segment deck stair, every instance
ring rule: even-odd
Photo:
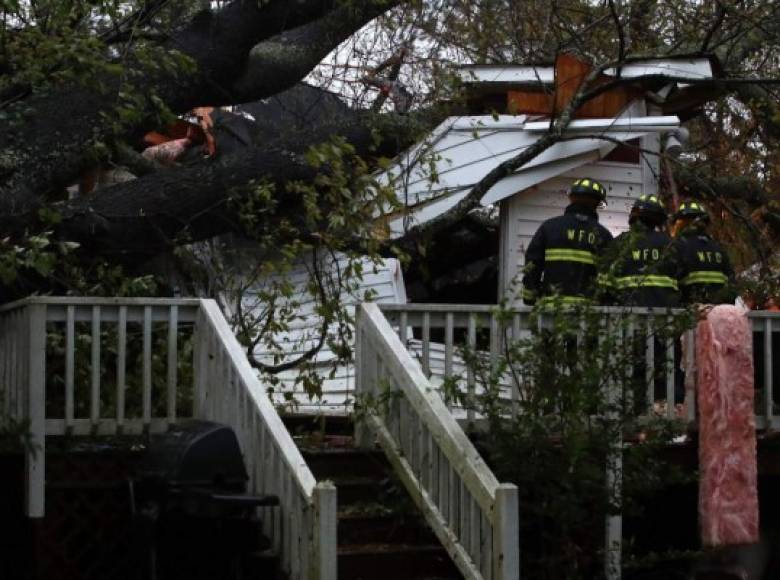
[[[374,306],[360,328],[355,383],[368,395],[384,385],[384,362],[402,403],[398,414],[374,416],[355,426],[355,435],[330,435],[304,456],[277,412],[223,314],[212,299],[33,297],[0,307],[0,370],[5,380],[0,398],[1,415],[11,424],[25,424],[36,453],[25,453],[23,466],[24,512],[31,527],[43,530],[58,514],[56,496],[75,495],[79,488],[100,487],[126,498],[127,473],[107,477],[109,481],[95,482],[87,475],[71,481],[77,470],[57,468],[59,443],[162,434],[186,419],[226,423],[236,432],[249,477],[248,492],[279,497],[279,506],[260,509],[258,515],[282,576],[291,580],[325,580],[369,578],[450,579],[464,577],[475,580],[514,580],[518,577],[516,488],[498,483],[380,312]],[[390,483],[388,463],[378,456],[380,447],[403,486]],[[75,503],[90,512],[92,505],[84,501]],[[341,485],[343,496],[339,506],[336,485]],[[110,570],[98,573],[98,577],[112,577]],[[71,448],[62,459],[74,460]],[[428,530],[414,511],[423,514]],[[79,458],[94,463],[87,453]]]
[[[224,316],[213,299],[33,297],[0,307],[0,416],[3,427],[23,424],[36,453],[24,453],[19,478],[24,491],[23,514],[37,537],[58,515],[56,494],[73,495],[79,487],[117,487],[127,474],[116,475],[111,485],[96,482],[89,476],[72,480],[76,470],[64,468],[58,476],[57,444],[131,436],[145,437],[167,431],[184,420],[194,419],[226,424],[235,431],[249,478],[247,491],[253,495],[272,495],[279,498],[279,506],[258,508],[258,516],[272,553],[278,557],[280,573],[291,580],[336,580],[336,488],[317,482],[290,436]],[[80,574],[71,577],[111,577],[111,572]],[[9,577],[5,558],[0,561],[0,578]],[[105,539],[91,527],[82,525],[85,534]],[[91,502],[81,502],[78,510],[94,511]],[[69,461],[77,457],[70,449],[65,456]],[[119,494],[127,498],[126,487]],[[196,580],[198,573],[186,577]]]
[[[383,453],[358,449],[354,446],[352,421],[345,417],[329,418],[324,422],[297,417],[286,422],[307,463],[318,481],[331,480],[338,490],[338,580],[393,580],[401,578],[412,580],[453,580],[463,578],[402,485],[395,477]]]

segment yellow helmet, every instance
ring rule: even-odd
[[[606,190],[602,184],[591,178],[583,178],[575,181],[571,186],[569,191],[569,195],[582,195],[592,197],[601,202],[606,202]]]
[[[704,205],[697,201],[684,201],[679,207],[679,208],[675,214],[675,219],[686,218],[700,219],[704,221],[709,221],[709,215]]]

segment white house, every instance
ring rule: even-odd
[[[618,70],[607,70],[599,82],[609,82],[619,76],[627,82],[605,92],[580,108],[560,141],[493,186],[480,200],[484,207],[497,207],[500,216],[499,281],[495,297],[514,295],[513,279],[523,270],[525,248],[542,221],[560,214],[567,203],[566,191],[574,179],[587,176],[600,180],[608,189],[607,207],[599,213],[602,223],[615,234],[627,229],[629,209],[641,193],[657,193],[664,135],[675,134],[683,120],[693,115],[709,95],[701,94],[695,82],[714,77],[718,64],[707,58],[639,60]],[[459,70],[467,98],[467,114],[446,119],[419,143],[398,156],[380,178],[394,187],[404,210],[386,217],[391,237],[399,237],[411,227],[423,224],[453,208],[491,170],[538,140],[549,127],[551,116],[571,100],[590,68],[570,55],[563,55],[551,66],[466,66]],[[279,403],[297,402],[299,412],[348,412],[354,374],[351,364],[332,365],[333,355],[326,347],[315,359],[323,381],[323,400],[311,401],[300,388],[293,387],[296,371],[286,371],[281,377],[284,387],[275,395]],[[399,262],[388,259],[375,273],[369,270],[361,289],[344,299],[348,304],[359,300],[365,290],[376,288],[378,302],[406,302],[406,294]],[[317,327],[317,317],[310,308],[313,298],[305,295],[305,263],[295,275],[300,277],[297,299],[301,305],[301,322],[279,339],[290,344],[292,356],[311,342]],[[256,352],[260,359],[268,353]]]
[[[658,193],[662,135],[676,131],[682,121],[705,100],[696,91],[695,81],[713,78],[715,63],[706,58],[636,61],[620,69],[622,79],[637,79],[636,83],[612,88],[581,108],[565,132],[564,138],[521,167],[517,172],[494,185],[481,199],[482,206],[498,205],[500,216],[499,283],[498,295],[505,296],[523,265],[525,248],[541,222],[560,213],[567,203],[565,192],[575,178],[590,176],[602,182],[608,189],[607,207],[599,213],[601,221],[614,235],[626,229],[629,209],[640,193]],[[453,207],[490,171],[537,141],[548,130],[552,111],[559,111],[573,96],[589,69],[586,65],[564,54],[554,66],[467,66],[458,71],[467,91],[471,110],[487,105],[494,109],[491,114],[449,117],[419,144],[400,156],[388,170],[385,178],[393,183],[406,211],[389,224],[393,235],[400,236],[410,227],[423,224]],[[608,70],[603,82],[613,81],[618,71]]]

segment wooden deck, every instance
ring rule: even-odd
[[[187,417],[230,424],[239,439],[249,474],[249,493],[278,495],[280,508],[263,508],[263,531],[278,554],[283,572],[292,579],[336,580],[336,490],[330,483],[316,481],[247,359],[231,328],[213,300],[179,299],[30,298],[0,307],[0,372],[3,378],[2,416],[28,424],[35,452],[26,454],[26,516],[33,518],[44,517],[46,437],[60,435],[95,435],[157,432]]]

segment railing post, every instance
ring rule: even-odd
[[[686,417],[690,424],[696,422],[696,404],[697,382],[696,355],[696,328],[687,330],[684,335],[682,349],[683,364],[685,373],[684,381]]]
[[[44,517],[45,481],[45,414],[46,308],[46,304],[33,304],[27,307],[28,312],[27,361],[26,359],[28,381],[27,390],[27,418],[29,422],[30,438],[33,449],[26,452],[26,516],[33,518],[40,518]]]
[[[355,327],[355,353],[354,357],[355,371],[355,405],[361,404],[365,405],[368,394],[375,390],[368,385],[368,381],[377,379],[368,372],[367,364],[370,359],[370,348],[366,342],[365,323],[365,315],[362,303],[356,308]],[[363,408],[362,416],[356,418],[354,429],[354,447],[364,449],[370,447],[373,441],[366,414],[372,410]],[[361,396],[364,400],[360,400]]]
[[[494,505],[494,515],[493,528],[494,532],[493,547],[493,567],[495,580],[516,580],[520,579],[519,534],[519,513],[518,488],[512,484],[501,484],[497,487]]]
[[[605,517],[605,579],[610,580],[620,580],[622,573],[622,486],[623,466],[622,447],[623,443],[618,414],[616,407],[619,402],[618,386],[609,381],[607,388],[607,400],[608,408],[607,412],[608,426],[613,432],[609,434],[606,462],[606,484],[609,503],[607,513]],[[621,510],[614,513],[614,509]]]
[[[208,361],[208,341],[206,317],[201,304],[196,315],[193,342],[193,380],[194,384],[193,403],[193,418],[205,419],[205,402]]]
[[[329,481],[318,482],[314,488],[313,495],[314,520],[312,541],[311,576],[312,580],[336,580],[337,576],[337,491],[335,485]]]

